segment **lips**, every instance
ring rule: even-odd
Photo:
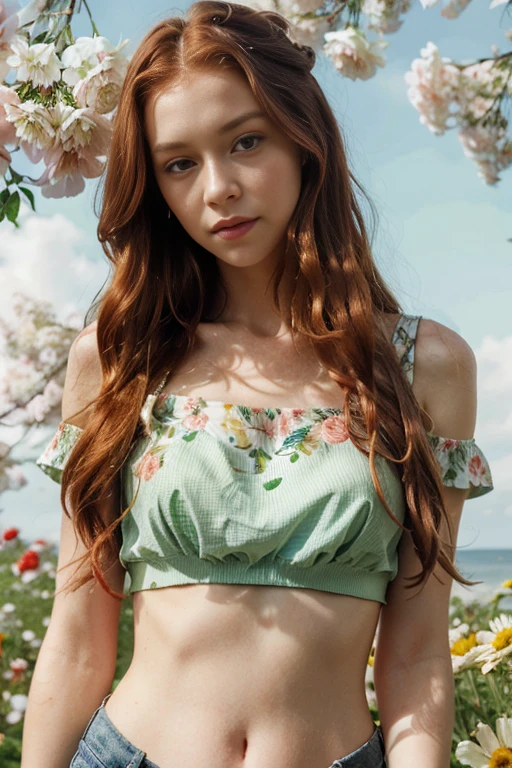
[[[234,225],[218,229],[214,234],[225,240],[231,240],[242,237],[250,231],[252,230],[259,220],[259,218],[254,219],[249,219]]]
[[[254,218],[242,217],[234,217],[230,220],[225,220],[224,223],[219,222],[219,224],[215,225],[212,230],[213,233],[220,231],[222,229],[229,229],[243,223],[247,223],[255,220]]]

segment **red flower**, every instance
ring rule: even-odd
[[[32,550],[28,550],[17,560],[17,566],[20,572],[37,569],[39,565],[39,557],[38,553]]]
[[[4,531],[3,536],[3,540],[6,541],[11,540],[17,537],[19,533],[19,529],[13,527],[8,529]]]

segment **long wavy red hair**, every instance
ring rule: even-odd
[[[302,150],[306,158],[299,200],[288,226],[286,254],[273,278],[273,301],[279,312],[279,282],[291,260],[296,277],[291,309],[292,333],[308,339],[319,360],[345,394],[344,415],[352,442],[368,458],[375,488],[390,517],[411,535],[423,568],[408,589],[424,582],[438,562],[459,583],[473,585],[456,570],[439,534],[443,517],[452,529],[442,499],[440,470],[426,433],[428,417],[419,406],[384,327],[383,316],[403,311],[376,267],[371,248],[377,215],[373,204],[349,169],[339,126],[321,88],[311,73],[315,52],[290,40],[288,21],[278,13],[215,0],[194,2],[184,15],[165,19],[148,32],[131,58],[114,120],[112,143],[104,178],[98,235],[113,272],[103,297],[90,307],[84,325],[97,317],[97,338],[103,377],[101,391],[92,404],[92,413],[62,475],[61,504],[69,517],[67,502],[73,510],[74,525],[88,551],[78,560],[90,560],[88,572],[68,584],[65,591],[74,591],[95,577],[113,597],[125,597],[111,589],[104,574],[120,551],[119,521],[130,511],[131,503],[108,525],[97,508],[110,483],[119,473],[135,442],[146,433],[141,411],[144,401],[168,369],[176,368],[193,347],[197,323],[213,321],[212,310],[223,287],[215,257],[192,239],[175,218],[167,219],[167,205],[156,183],[144,129],[144,109],[149,97],[165,88],[183,74],[205,67],[235,67],[244,74],[260,106]],[[375,467],[376,453],[389,460],[403,483],[407,515],[402,526],[386,503]],[[359,192],[368,201],[373,225],[370,239],[357,197]]]

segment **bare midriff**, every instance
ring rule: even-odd
[[[370,739],[375,727],[366,701],[365,674],[381,606],[380,602],[309,589],[255,585],[194,584],[134,592],[134,652],[131,665],[105,705],[106,712],[118,730],[160,768],[188,768],[192,765],[207,765],[212,768],[329,768],[334,761],[353,752]]]

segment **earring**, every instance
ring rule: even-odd
[[[168,208],[168,212],[167,217],[169,220],[171,217],[171,212],[170,208]]]

